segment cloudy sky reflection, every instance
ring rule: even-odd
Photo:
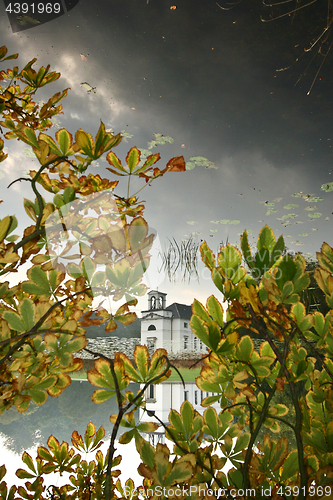
[[[317,58],[298,84],[293,86],[309,63],[313,54],[303,55],[303,49],[311,39],[316,20],[314,11],[305,9],[291,22],[289,16],[270,23],[260,22],[260,14],[267,14],[260,0],[244,1],[232,10],[223,11],[215,0],[174,0],[177,9],[171,9],[171,0],[81,0],[71,11],[52,21],[13,33],[2,1],[0,7],[1,45],[6,45],[10,53],[19,52],[19,68],[36,56],[38,66],[50,64],[52,70],[61,71],[61,78],[38,94],[41,100],[67,87],[72,88],[64,102],[64,114],[58,117],[50,135],[63,126],[73,133],[80,127],[95,135],[102,120],[107,127],[134,137],[125,137],[114,152],[123,160],[131,146],[146,149],[157,133],[173,138],[173,142],[151,149],[162,154],[158,167],[163,168],[171,157],[183,155],[186,162],[197,155],[211,162],[183,173],[170,173],[140,193],[146,205],[145,218],[157,234],[154,266],[158,268],[158,252],[168,248],[168,241],[174,238],[179,244],[192,236],[196,244],[205,239],[215,252],[221,242],[239,243],[239,234],[246,229],[251,233],[250,241],[254,243],[261,228],[266,224],[272,227],[277,237],[283,233],[288,249],[314,255],[324,240],[332,245],[333,192],[324,192],[320,186],[333,182],[332,165],[332,58],[328,57],[311,92],[307,95],[321,61]],[[1,217],[14,213],[21,221],[21,229],[31,223],[23,210],[23,198],[34,199],[26,183],[16,183],[8,190],[6,185],[38,165],[23,143],[7,141],[8,159],[0,165]],[[203,302],[212,293],[219,295],[202,265],[198,268],[199,280],[182,281],[180,273],[171,284],[163,273],[148,273],[148,285],[168,293],[167,302],[191,303],[195,297]],[[90,171],[110,178],[106,161],[100,161]],[[275,71],[288,65],[301,55],[299,63],[283,73]],[[138,311],[147,309],[147,298],[143,296],[138,305]],[[5,461],[14,468],[18,463],[2,451]],[[121,180],[117,194],[125,194],[127,185]],[[142,179],[132,185],[133,192],[142,187]]]

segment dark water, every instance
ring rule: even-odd
[[[13,408],[0,416],[0,432],[6,439],[6,447],[17,453],[21,453],[37,444],[45,445],[48,438],[52,433],[60,442],[65,441],[70,443],[72,433],[75,429],[83,436],[87,425],[92,420],[97,430],[101,425],[105,429],[106,435],[110,435],[112,428],[109,418],[111,414],[117,413],[117,406],[115,397],[102,404],[96,404],[92,402],[91,395],[96,388],[85,382],[73,381],[71,385],[57,398],[48,397],[47,402],[40,407],[32,403],[26,413],[20,414]],[[139,384],[131,384],[130,390],[136,392],[139,388]]]

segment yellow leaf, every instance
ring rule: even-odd
[[[5,218],[0,221],[0,242],[3,241],[6,236],[11,223],[11,218],[10,216],[6,216]]]
[[[68,320],[63,326],[62,324],[61,330],[73,332],[75,332],[77,328],[77,322],[74,320]]]

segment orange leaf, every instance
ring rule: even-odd
[[[186,170],[186,168],[184,158],[183,156],[181,156],[177,157],[171,158],[167,164],[167,171],[170,172],[181,172]]]

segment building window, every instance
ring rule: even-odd
[[[147,402],[156,402],[156,386],[152,384],[147,388],[146,397]]]
[[[156,349],[156,337],[147,337],[147,344],[149,355],[152,356]]]
[[[189,391],[184,391],[184,401],[188,401],[188,395]]]
[[[197,337],[194,337],[193,341],[193,345],[195,352],[197,349]]]
[[[156,330],[156,326],[152,324],[150,326],[149,324],[148,331]]]
[[[186,322],[184,322],[184,328],[188,328],[188,323]]]
[[[203,391],[199,391],[201,392],[201,402],[202,402],[204,398]]]
[[[200,341],[200,350],[204,349],[203,348],[203,344],[201,340]]]
[[[198,402],[198,392],[196,389],[194,392],[194,402],[197,406]]]
[[[188,348],[188,342],[189,338],[188,336],[184,336],[183,338],[184,342],[184,350],[187,350]]]

